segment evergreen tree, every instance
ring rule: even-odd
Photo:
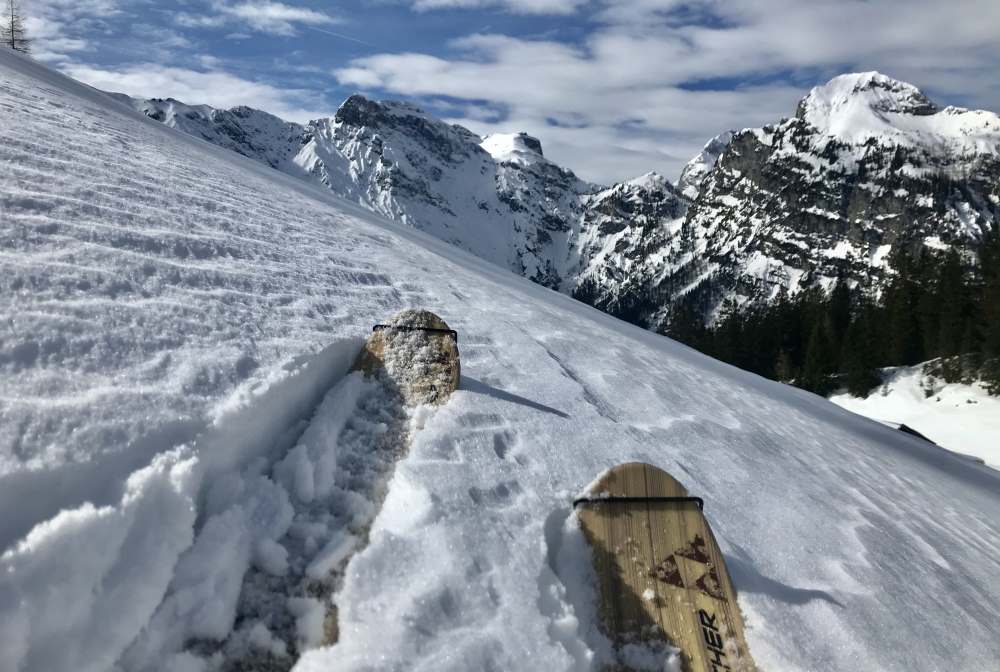
[[[930,258],[930,254],[924,254],[921,259],[921,263],[916,266],[913,272],[914,280],[919,288],[919,297],[917,305],[918,318],[920,323],[923,349],[925,358],[936,357],[940,349],[941,321],[941,302],[939,293],[940,265],[936,260]]]
[[[0,41],[5,46],[16,51],[26,54],[30,52],[30,41],[27,37],[23,18],[17,0],[7,0],[3,15],[0,19]]]
[[[874,326],[875,308],[865,300],[859,308],[855,317],[851,322],[845,334],[841,360],[841,369],[845,375],[845,383],[849,393],[858,397],[865,397],[882,381],[878,372],[878,354],[876,346]]]
[[[938,274],[935,292],[939,322],[939,331],[936,351],[929,354],[945,357],[960,354],[970,312],[968,308],[969,298],[962,261],[957,250],[952,249],[946,256]]]
[[[946,382],[958,382],[962,377],[962,355],[967,352],[966,347],[972,347],[972,335],[969,326],[971,315],[969,289],[962,260],[957,250],[951,249],[940,266],[934,290],[937,307],[938,330],[937,349],[928,356],[943,358],[940,368],[941,374]]]
[[[667,335],[681,342],[701,350],[705,347],[705,335],[704,318],[690,301],[681,298],[671,306],[668,319]]]
[[[833,371],[833,355],[829,319],[819,319],[814,322],[806,349],[805,359],[801,377],[797,382],[798,386],[820,395],[825,396],[832,390],[832,385],[829,374]]]
[[[842,349],[843,340],[851,320],[852,302],[852,293],[846,281],[839,277],[830,295],[828,310],[832,333],[834,351],[838,352]]]
[[[774,366],[775,377],[778,381],[785,382],[790,382],[796,378],[797,371],[787,350],[781,349],[778,353]]]
[[[885,293],[885,328],[887,332],[887,358],[896,365],[913,365],[923,360],[924,353],[922,332],[919,317],[920,287],[915,280],[915,263],[904,247],[895,256],[893,265],[896,270],[896,275],[887,286]]]
[[[865,396],[880,383],[879,367],[912,365],[941,356],[940,372],[949,382],[980,376],[993,394],[1000,394],[1000,232],[992,231],[984,238],[977,274],[971,273],[957,250],[939,256],[922,247],[920,254],[910,255],[903,246],[893,259],[894,273],[879,298],[870,288],[853,290],[840,278],[828,295],[815,284],[791,298],[782,291],[771,303],[754,303],[742,307],[731,301],[721,306],[714,327],[705,327],[702,318],[715,295],[703,295],[698,304],[686,299],[672,309],[669,334],[708,354],[739,367],[822,394],[829,394],[839,376],[851,394]]]
[[[982,270],[982,287],[979,300],[979,320],[982,332],[981,350],[983,362],[982,376],[991,394],[1000,394],[1000,225],[994,224],[993,229],[985,236],[980,257],[980,266]]]

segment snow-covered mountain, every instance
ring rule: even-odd
[[[723,301],[766,300],[776,294],[843,277],[878,291],[894,248],[923,246],[974,249],[983,231],[1000,223],[1000,117],[990,112],[937,107],[914,87],[874,72],[840,76],[811,91],[800,103],[794,117],[764,128],[721,133],[685,167],[676,185],[653,174],[607,188],[589,184],[544,157],[540,140],[521,134],[478,137],[466,129],[442,122],[409,104],[350,97],[333,117],[298,126],[244,107],[225,111],[167,101],[130,101],[135,108],[156,119],[294,175],[318,181],[336,193],[470,251],[483,258],[648,328],[663,329],[668,305],[685,296],[710,316]]]
[[[669,181],[653,174],[609,188],[583,181],[545,157],[540,140],[522,133],[493,135],[483,139],[460,126],[447,124],[409,104],[391,101],[375,102],[355,94],[345,101],[332,118],[316,120],[304,126],[285,123],[266,113],[243,107],[223,111],[166,100],[139,100],[116,96],[151,118],[301,178],[320,183],[336,193],[388,217],[424,231],[551,288],[580,295],[596,305],[617,306],[636,282],[645,283],[656,274],[657,260],[688,204]]]
[[[841,276],[876,290],[888,269],[887,261],[895,248],[920,246],[974,248],[985,231],[1000,225],[1000,117],[990,112],[937,107],[916,88],[875,72],[839,76],[812,91],[799,103],[795,116],[772,126],[735,132],[711,171],[702,170],[703,182],[685,223],[694,232],[696,253],[684,273],[712,286],[710,304],[717,304],[719,296],[750,300],[770,297],[783,288],[792,292],[816,282],[829,282]]]
[[[172,130],[6,49],[0,52],[0,513],[0,670],[21,672],[192,671],[289,668],[303,649],[298,670],[595,670],[607,659],[570,501],[604,468],[629,460],[649,461],[672,472],[702,498],[736,586],[753,657],[766,670],[985,670],[1000,658],[994,615],[1000,612],[1000,474],[844,410],[814,395],[734,369],[499,269],[449,244],[351,204],[321,188]],[[413,414],[411,449],[393,465],[363,449],[380,424],[361,421],[353,409],[379,410],[360,376],[347,371],[371,325],[407,307],[432,308],[459,332],[463,378],[446,406]],[[333,595],[314,592],[310,579],[359,519],[371,523]],[[603,199],[609,209],[631,210],[631,193],[658,187],[653,176]],[[389,473],[384,499],[360,488],[375,466]],[[326,646],[323,614],[331,599],[338,610],[336,645]]]

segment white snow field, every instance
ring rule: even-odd
[[[307,652],[298,663],[299,670],[597,670],[606,647],[594,624],[594,595],[571,512],[570,499],[604,469],[630,459],[654,462],[702,497],[740,595],[751,650],[762,670],[1000,670],[1000,474],[803,392],[745,373],[530,283],[424,234],[384,221],[317,188],[141,117],[108,97],[3,49],[0,54],[0,671],[213,670],[253,649],[280,658],[321,640],[323,604],[304,593],[248,605],[254,581],[279,588],[350,559],[342,586],[332,597],[340,612],[339,643]],[[447,405],[413,413],[414,439],[392,475],[381,510],[374,475],[388,458],[364,452],[380,429],[366,383],[347,371],[371,325],[408,306],[434,310],[459,331],[464,379]],[[350,531],[374,519],[366,544]]]
[[[831,396],[831,402],[854,412],[879,421],[907,425],[946,449],[984,461],[988,465],[1000,471],[1000,398],[988,394],[983,384],[947,383],[940,379],[926,375],[927,363],[909,367],[894,367],[884,370],[884,383],[865,398],[858,398],[845,393]]]

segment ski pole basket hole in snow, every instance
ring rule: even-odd
[[[454,342],[458,343],[458,334],[456,330],[414,326],[380,324],[376,324],[373,328],[373,332],[385,330],[414,331],[422,331],[432,333],[447,334]]]
[[[682,503],[697,503],[699,510],[704,510],[704,500],[699,497],[656,497],[612,496],[610,497],[584,497],[575,499],[572,504],[575,509],[579,504],[596,503],[649,503],[653,502]]]

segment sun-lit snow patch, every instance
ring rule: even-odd
[[[892,249],[892,245],[886,244],[877,247],[871,255],[870,262],[873,266],[882,267],[886,265],[888,257]]]
[[[902,367],[884,370],[884,383],[866,398],[858,398],[845,394],[833,395],[830,400],[847,409],[873,419],[907,425],[943,447],[960,454],[973,456],[1000,470],[1000,398],[988,394],[982,384],[947,383],[926,374],[926,363],[912,367]]]
[[[819,208],[815,206],[809,206],[803,210],[803,212],[834,220],[842,219],[839,214],[831,211]]]
[[[936,235],[924,237],[923,242],[925,246],[936,250],[945,251],[951,249],[950,246],[945,243]]]
[[[859,252],[854,245],[847,239],[836,242],[838,243],[832,248],[822,251],[822,255],[828,258],[845,259],[849,257],[857,256]]]
[[[497,161],[528,164],[543,160],[542,146],[539,140],[525,133],[521,132],[506,134],[492,134],[483,139],[481,146]]]

